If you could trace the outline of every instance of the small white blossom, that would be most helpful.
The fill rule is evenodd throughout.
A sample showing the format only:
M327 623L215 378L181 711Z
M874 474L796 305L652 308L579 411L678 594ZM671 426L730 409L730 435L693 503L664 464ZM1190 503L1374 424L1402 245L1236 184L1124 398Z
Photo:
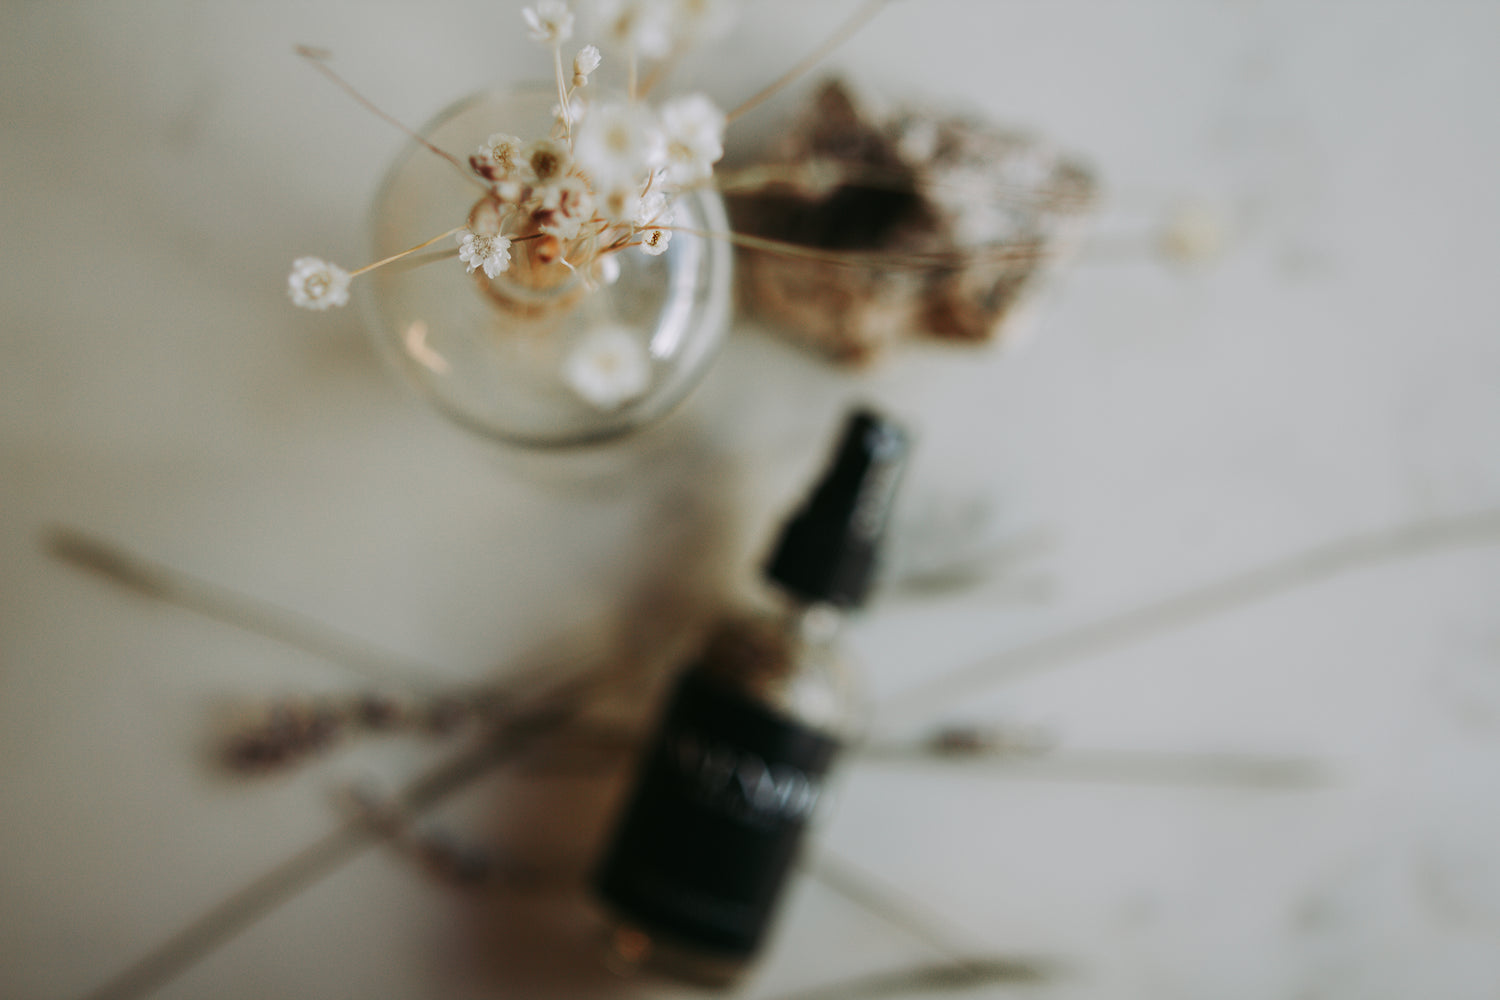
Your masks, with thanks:
M587 332L565 360L562 372L565 382L586 402L601 410L614 410L642 394L649 385L651 373L650 362L643 347L630 331L616 326L603 326Z
M351 276L342 268L316 257L304 257L294 260L292 270L288 278L288 293L296 306L313 310L324 310L345 305L349 300L348 288Z
M666 252L672 233L669 227L673 220L674 214L670 204L660 191L652 191L641 199L635 220L636 226L636 234L640 239L640 248L649 255L658 255Z
M654 115L642 105L613 102L594 107L574 138L574 153L580 166L599 188L638 181L661 160L663 148L661 133Z
M617 257L613 254L606 254L597 258L595 264L595 276L598 282L603 285L611 285L620 279L621 267Z
M704 95L692 94L664 103L659 112L664 146L664 165L668 180L679 185L688 185L707 180L712 176L713 165L724 155L722 141L726 122L725 115Z
M580 49L573 60L573 86L581 87L587 84L589 76L600 67L602 59L600 51L595 45L589 44Z
M641 241L639 245L641 250L646 254L654 256L662 254L667 250L672 235L670 230L657 228L640 231Z
M530 39L536 43L552 46L562 44L572 36L574 16L565 0L539 0L535 7L524 7L522 13L530 29Z
M567 102L568 114L566 121L564 121L562 104L554 104L551 108L551 113L554 119L570 127L578 124L584 119L589 105L582 96L576 94L569 97Z
M493 278L510 267L510 241L506 236L477 234L466 229L455 235L460 245L459 259L467 265L467 270L470 274L481 267L488 278Z
M671 49L675 35L673 19L676 12L673 5L665 0L597 0L595 7L595 18L606 35L617 45L642 57L655 58L665 55Z
M598 200L599 211L606 219L613 222L634 224L641 206L641 199L637 189L633 184L618 184L604 190Z
M478 154L487 162L495 166L503 176L514 173L522 163L521 153L525 142L518 137L503 133L495 133L490 136L484 145L479 147Z
M533 140L520 151L523 163L530 171L532 176L539 182L545 184L564 175L572 162L566 145L550 138Z
M654 225L668 225L673 221L674 215L672 204L661 191L652 191L642 197L639 201L634 221L639 228Z
M594 215L594 198L588 186L577 176L564 176L541 189L540 206L533 215L541 231L550 233L564 239L570 239L577 235L582 224Z
M496 197L505 204L518 204L522 199L526 190L525 186L521 181L513 179L499 181L495 186Z

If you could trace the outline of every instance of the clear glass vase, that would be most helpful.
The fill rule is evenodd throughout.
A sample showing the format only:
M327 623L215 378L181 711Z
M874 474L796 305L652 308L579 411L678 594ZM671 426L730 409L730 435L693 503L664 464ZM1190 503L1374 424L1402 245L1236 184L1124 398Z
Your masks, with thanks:
M618 266L617 276L595 268L591 275L555 263L538 270L529 243L513 243L511 268L492 279L454 259L455 239L436 243L432 249L371 272L363 296L368 325L385 358L447 416L466 427L510 444L545 449L600 443L649 426L681 402L707 371L727 330L732 300L731 247L726 240L697 235L728 231L723 203L712 189L685 192L675 201L674 230L666 252L653 256L633 247L608 255ZM383 259L464 223L484 192L451 163L414 140L397 156L374 199L371 221L374 259ZM532 139L546 136L552 126L556 89L540 88L478 94L446 108L422 133L431 143L463 160L497 131ZM615 363L633 366L625 384L610 381Z

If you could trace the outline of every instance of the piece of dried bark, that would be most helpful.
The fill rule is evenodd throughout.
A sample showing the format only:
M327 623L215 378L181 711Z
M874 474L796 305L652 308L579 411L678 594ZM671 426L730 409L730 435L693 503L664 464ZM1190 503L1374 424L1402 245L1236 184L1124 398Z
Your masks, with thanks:
M909 110L878 116L863 109L845 84L832 80L818 90L767 162L739 173L755 182L729 185L726 192L736 232L795 245L812 253L750 248L740 253L741 296L757 313L798 342L842 362L865 363L905 335L985 342L999 333L1005 318L1044 270L1066 250L1095 194L1092 175L1035 139L968 116Z

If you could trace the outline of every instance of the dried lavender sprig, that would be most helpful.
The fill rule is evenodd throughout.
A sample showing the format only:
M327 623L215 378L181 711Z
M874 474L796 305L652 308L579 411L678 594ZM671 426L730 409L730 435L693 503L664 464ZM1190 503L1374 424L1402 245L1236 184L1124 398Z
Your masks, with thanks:
M1324 765L1315 759L1297 756L1270 756L1230 753L1106 749L1086 750L1059 749L1054 735L1044 730L948 725L919 741L899 743L872 742L860 748L860 758L874 763L961 764L981 765L1007 778L1141 784L1233 785L1266 788L1303 788L1325 784L1330 777Z
M897 969L849 979L826 985L779 994L773 1000L870 1000L882 997L905 998L917 995L975 990L985 987L1034 986L1056 976L1060 966L1053 961L1005 956L978 955L960 960L914 964Z
M891 696L886 703L908 714L928 711L962 694L1028 672L1062 666L1250 605L1267 598L1346 573L1445 549L1500 544L1500 509L1487 509L1461 515L1424 519L1386 529L1332 540L1269 563L1198 586L1190 590L1090 624L1002 652L965 667L935 675Z
M487 688L472 692L434 695L418 699L373 692L334 697L308 696L279 698L259 709L251 720L234 726L220 742L219 761L231 771L240 774L262 774L297 765L356 735L409 733L432 737L445 737L497 710L506 697L499 688Z
M431 665L400 657L314 619L135 554L112 543L72 528L58 526L47 530L43 542L50 555L77 568L84 569L139 594L180 606L226 623L276 639L351 670L382 685L418 694L435 694Z
M379 831L362 816L349 819L273 869L257 877L86 996L86 1000L135 1000L167 984L211 951L272 910L379 841ZM392 801L392 809L407 818L417 817L523 751L536 740L566 724L582 710L588 692L633 680L635 671L594 670L564 681L512 711L484 742L439 765L405 787Z

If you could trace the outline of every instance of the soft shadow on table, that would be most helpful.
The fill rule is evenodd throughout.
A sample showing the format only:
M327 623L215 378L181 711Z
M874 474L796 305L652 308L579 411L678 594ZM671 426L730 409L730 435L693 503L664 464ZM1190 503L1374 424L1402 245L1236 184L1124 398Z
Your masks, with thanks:
M603 962L603 923L586 890L588 870L606 839L632 773L633 746L623 746L608 767L584 774L549 772L544 764L552 754L563 754L586 725L569 727L534 744L496 778L489 827L472 833L536 875L533 885L495 886L465 910L468 922L451 948L455 985L479 980L502 995L583 997L609 995L633 988ZM584 720L601 721L639 735L648 729L674 670L689 656L728 597L740 521L738 476L750 475L687 420L674 420L673 426L656 431L672 445L628 450L651 458L628 469L609 470L609 462L552 466L550 489L642 488L641 477L672 486L651 491L660 498L638 524L651 564L642 568L632 592L622 595L597 667L623 680L594 689L581 713Z

